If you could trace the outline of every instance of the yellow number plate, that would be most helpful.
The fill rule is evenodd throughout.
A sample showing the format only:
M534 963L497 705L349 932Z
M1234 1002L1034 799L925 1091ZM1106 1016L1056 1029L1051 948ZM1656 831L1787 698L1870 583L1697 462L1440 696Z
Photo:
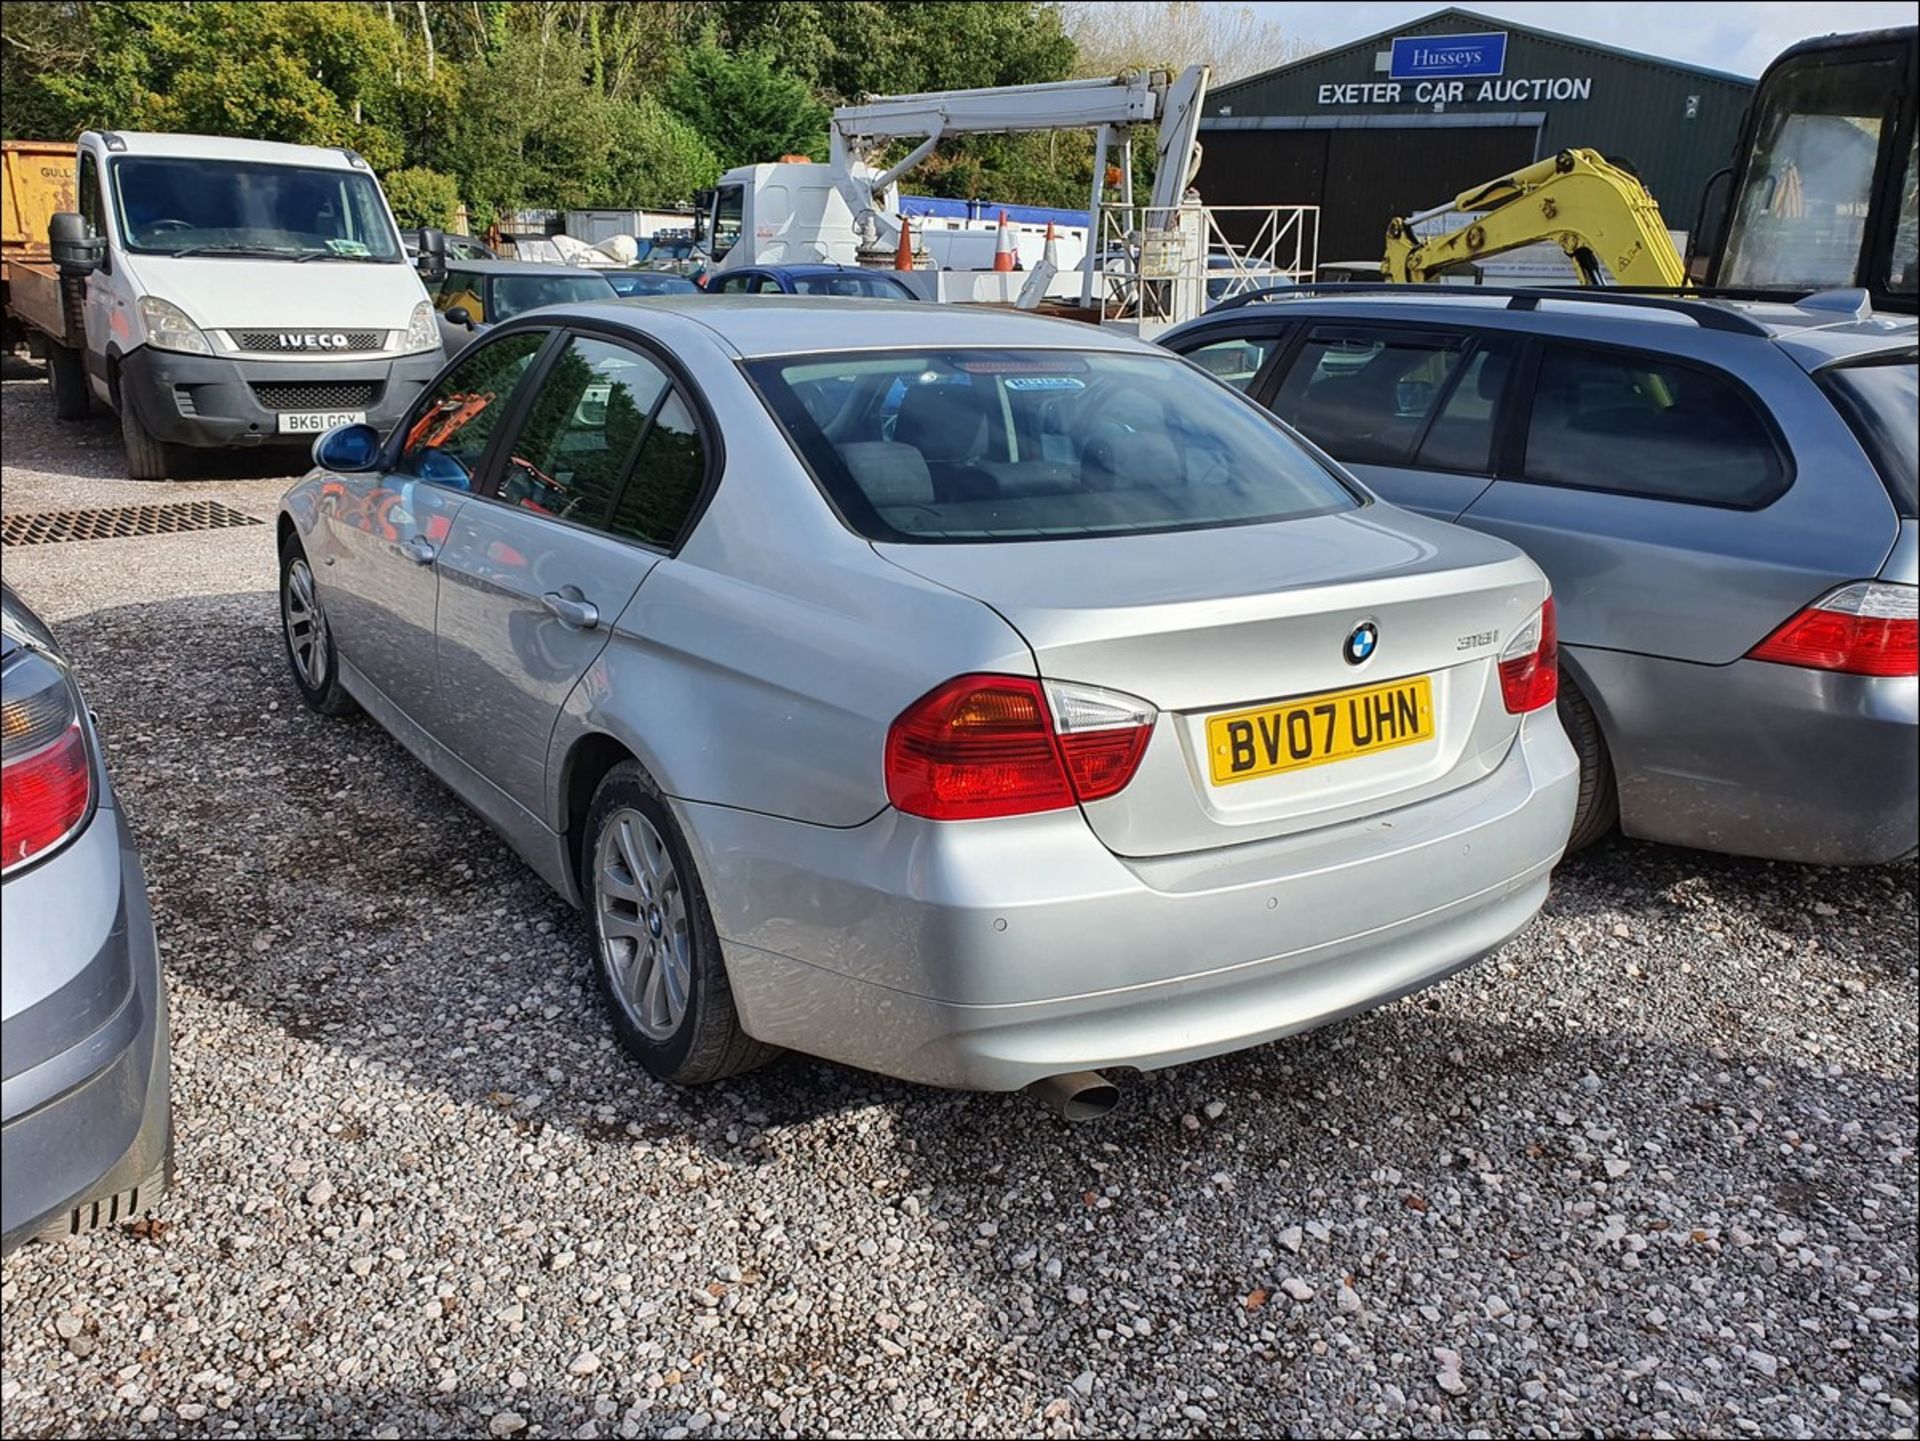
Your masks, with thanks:
M1212 783L1223 785L1408 745L1432 738L1434 727L1430 678L1422 676L1379 685L1323 694L1208 718L1207 739Z

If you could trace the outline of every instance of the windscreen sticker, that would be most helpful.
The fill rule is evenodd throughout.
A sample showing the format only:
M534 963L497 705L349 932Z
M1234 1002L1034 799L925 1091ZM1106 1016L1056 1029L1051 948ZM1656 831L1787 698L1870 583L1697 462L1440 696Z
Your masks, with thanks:
M1086 389L1085 382L1071 376L1010 376L1003 382L1008 391L1078 391Z
M333 238L326 241L328 249L338 255L353 257L365 257L371 254L368 246L360 242L341 238Z

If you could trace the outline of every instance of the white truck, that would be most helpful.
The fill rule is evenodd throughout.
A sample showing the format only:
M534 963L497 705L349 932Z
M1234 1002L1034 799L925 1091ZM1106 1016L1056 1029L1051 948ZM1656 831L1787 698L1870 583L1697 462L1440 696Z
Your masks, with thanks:
M1088 232L1063 238L1054 293L1092 297L1093 275L1080 261L1100 231L1108 152L1117 142L1126 204L1131 205L1131 169L1125 131L1136 124L1157 124L1157 158L1150 213L1166 215L1178 207L1198 166L1197 129L1210 71L1199 65L1175 75L1164 72L1038 84L874 98L833 111L828 163L786 162L735 167L698 198L699 222L712 275L743 266L812 263L888 263L895 252L901 229L898 181L949 135L1095 129L1097 140ZM1026 277L993 273L994 233L990 222L983 228L914 227L913 238L936 268L901 275L930 299L1013 301ZM1030 271L1040 256L1041 230L1027 226L1016 240L1024 267ZM918 136L920 142L897 162L882 169L869 162L883 146Z
M351 150L186 135L89 131L78 137L69 204L53 211L37 238L20 219L33 207L10 205L4 303L10 332L21 331L46 358L56 414L66 421L84 418L95 401L118 413L131 477L156 480L189 470L188 448L304 443L335 425L359 421L385 427L400 416L442 365L441 339L433 311L369 164Z

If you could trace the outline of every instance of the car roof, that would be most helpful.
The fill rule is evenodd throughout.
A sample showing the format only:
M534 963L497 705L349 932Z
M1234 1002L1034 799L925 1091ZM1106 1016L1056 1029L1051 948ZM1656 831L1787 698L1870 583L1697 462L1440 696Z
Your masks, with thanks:
M904 306L893 300L780 296L743 296L709 293L567 303L542 309L540 319L549 324L575 318L614 327L634 327L642 315L671 315L705 328L741 357L839 351L993 346L1162 353L1158 348L1088 323L1033 315L1008 309L964 305Z
M895 278L887 272L864 266L816 262L812 263L778 264L758 264L741 268L756 273L789 276L800 276L853 273L886 275L890 279Z
M450 258L446 264L446 270L488 275L603 274L612 267L573 266L556 263L517 260Z
M1216 328L1230 333L1250 318L1319 317L1351 320L1362 317L1457 325L1469 324L1536 334L1544 333L1627 344L1659 344L1654 326L1684 326L1731 333L1730 339L1770 339L1808 370L1881 352L1911 350L1920 340L1920 320L1908 315L1857 311L1849 305L1856 293L1864 306L1864 292L1833 292L1803 301L1675 298L1676 304L1623 292L1608 297L1571 287L1525 291L1526 301L1509 292L1462 286L1408 286L1391 289L1334 286L1283 291L1270 300L1212 311L1165 334L1164 342Z

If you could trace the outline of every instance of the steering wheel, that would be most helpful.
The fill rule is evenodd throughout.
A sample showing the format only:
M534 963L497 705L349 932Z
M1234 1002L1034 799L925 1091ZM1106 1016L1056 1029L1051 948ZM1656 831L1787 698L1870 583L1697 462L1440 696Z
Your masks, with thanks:
M148 234L171 230L190 230L196 228L191 223L175 218L166 218L152 222L143 228Z

